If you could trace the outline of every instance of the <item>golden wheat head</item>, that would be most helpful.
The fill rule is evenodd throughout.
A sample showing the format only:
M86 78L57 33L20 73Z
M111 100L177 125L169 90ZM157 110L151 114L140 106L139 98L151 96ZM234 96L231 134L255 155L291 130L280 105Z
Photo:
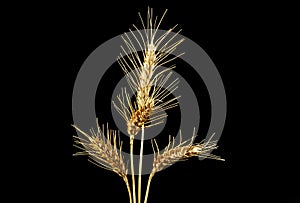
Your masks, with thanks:
M180 31L170 37L170 33L174 30L176 26L166 31L166 33L159 37L157 37L157 32L166 13L166 11L158 22L157 15L153 21L153 10L148 8L147 19L146 23L144 23L140 14L139 15L144 30L143 34L134 24L133 26L139 35L134 34L134 33L131 29L129 34L125 33L122 37L126 47L121 46L122 52L119 56L118 61L125 75L130 88L135 97L133 105L126 89L122 89L122 93L118 97L119 106L113 101L114 108L117 110L127 123L127 133L132 136L136 135L143 126L148 127L160 124L167 115L161 112L179 105L177 101L178 97L164 101L164 99L175 91L179 82L178 78L170 82L168 80L172 74L171 70L176 66L171 66L165 69L161 67L181 55L167 59L170 55L184 39L173 41ZM137 54L136 43L142 51L142 56ZM166 85L168 88L161 88Z
M153 176L155 173L160 171L180 160L185 160L191 157L197 156L200 157L213 159L225 161L222 159L218 156L217 156L210 154L210 151L217 148L216 141L211 140L213 139L214 134L212 135L208 141L204 141L204 140L199 143L193 143L194 140L196 136L194 130L194 133L191 139L183 142L181 137L180 142L177 146L174 146L174 137L173 140L169 139L169 143L162 154L159 153L159 149L157 144L155 140L154 141L157 149L157 153L154 157L152 173ZM172 146L171 147L171 142L173 142ZM180 138L181 136L181 131L180 133Z
M78 152L74 155L89 155L90 161L100 167L108 170L113 171L122 177L126 177L127 171L127 167L124 162L123 157L121 153L122 149L122 145L119 138L117 142L117 131L111 130L107 127L102 126L102 130L98 125L96 133L92 128L89 134L80 130L77 126L73 125L74 128L82 134L85 138L75 137L76 148L77 147L83 150L82 152Z

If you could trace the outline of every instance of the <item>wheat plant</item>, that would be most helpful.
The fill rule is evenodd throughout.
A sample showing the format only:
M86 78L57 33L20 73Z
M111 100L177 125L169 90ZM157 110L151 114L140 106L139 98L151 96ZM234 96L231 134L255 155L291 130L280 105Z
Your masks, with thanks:
M160 18L153 16L153 9L148 8L147 17L145 23L140 13L139 14L143 30L139 30L137 26L133 25L133 28L137 31L137 35L129 28L129 34L125 33L122 37L125 45L121 45L121 52L118 58L118 62L124 73L134 99L133 102L127 89L122 87L121 92L113 103L114 107L126 123L127 128L127 132L130 137L130 156L131 186L127 178L128 166L122 155L122 143L120 140L119 132L111 130L107 127L102 126L102 130L98 125L95 132L92 128L89 133L84 132L74 125L75 129L84 135L84 139L76 137L75 143L82 151L74 155L89 155L91 162L98 166L117 173L125 182L128 192L130 203L142 203L141 188L143 160L143 150L145 134L145 128L149 128L163 123L166 116L165 110L178 106L178 97L167 99L178 87L179 82L178 78L174 80L170 80L175 65L171 65L166 68L162 68L181 55L170 56L185 39L174 40L181 30L177 31L173 36L170 35L178 25L173 26L162 35L157 37L158 30L167 11L167 9ZM220 157L210 154L210 151L217 147L212 135L208 141L203 141L199 143L194 143L196 135L195 128L191 139L182 141L182 138L176 147L170 136L169 143L160 155L156 139L152 140L152 145L154 153L153 167L149 177L144 202L147 203L152 178L158 172L180 160L185 160L194 156L222 160ZM139 133L141 133L138 176L137 195L136 194L136 186L133 155L135 136ZM136 45L141 51L139 55Z

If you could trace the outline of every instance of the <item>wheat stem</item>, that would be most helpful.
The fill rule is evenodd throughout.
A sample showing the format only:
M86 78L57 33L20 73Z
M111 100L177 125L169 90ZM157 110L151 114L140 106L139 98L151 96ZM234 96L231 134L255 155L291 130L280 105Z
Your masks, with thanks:
M145 196L144 203L147 203L149 193L151 181L154 175L155 174L151 173L148 179L147 187Z
M123 180L125 181L127 188L129 197L130 203L132 203L132 198L131 189L126 175L125 177L124 175Z
M138 187L138 203L141 203L141 179L142 169L143 153L144 137L144 125L142 125L142 133L141 140L140 153L139 168L139 172Z
M136 199L135 184L134 169L133 154L133 144L134 138L132 135L130 138L130 158L131 166L132 182L132 190L133 198L133 202L136 203Z

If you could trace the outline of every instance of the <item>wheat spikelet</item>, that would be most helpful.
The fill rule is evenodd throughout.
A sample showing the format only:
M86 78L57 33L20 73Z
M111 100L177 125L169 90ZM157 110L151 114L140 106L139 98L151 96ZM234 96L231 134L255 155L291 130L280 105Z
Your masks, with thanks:
M188 158L195 156L207 158L220 160L224 161L225 160L217 156L210 154L210 151L217 148L216 143L217 142L211 140L214 135L214 133L211 137L207 142L203 141L199 143L193 143L193 142L195 138L195 130L194 133L193 137L189 140L182 142L181 140L180 143L176 146L174 146L174 137L173 140L173 144L171 147L171 138L168 145L165 149L163 153L161 154L158 152L154 157L152 173L152 175L164 169L168 166L171 165L180 160L185 160ZM156 141L154 140L155 143L157 148L157 151L159 151Z
M127 167L124 162L123 156L121 154L122 149L122 145L119 140L117 143L117 131L109 130L108 125L106 129L105 129L103 125L101 130L99 126L97 126L97 133L92 128L89 134L80 130L77 126L73 125L73 127L83 135L84 135L84 138L75 137L76 148L77 147L83 150L82 152L78 152L74 155L88 155L91 159L90 161L100 167L108 170L113 171L123 178L126 177L127 171ZM120 152L118 152L118 147L120 147ZM105 131L107 132L105 136ZM82 145L83 147L79 146Z
M137 37L130 28L130 34L125 33L123 37L122 37L126 47L121 46L122 52L118 58L118 61L125 75L130 88L135 96L135 102L132 104L126 89L122 90L122 95L118 95L119 106L114 101L113 103L116 109L125 120L127 123L127 131L129 135L134 136L139 132L143 125L147 127L153 126L163 122L163 119L167 116L161 112L178 105L177 101L178 97L165 101L163 101L166 97L175 91L179 82L177 78L168 84L168 79L171 77L172 73L171 71L175 66L168 67L167 69L162 69L161 66L171 61L180 56L180 55L167 60L167 58L184 39L173 42L179 31L173 36L168 39L170 33L174 30L176 26L170 29L164 34L156 39L156 34L167 11L167 9L158 22L158 17L156 17L153 23L153 10L148 8L147 19L146 23L144 23L139 12L139 14L144 30L144 35L134 24L133 27L139 32ZM142 57L139 56L134 43L138 44L142 51ZM167 88L161 88L167 84Z

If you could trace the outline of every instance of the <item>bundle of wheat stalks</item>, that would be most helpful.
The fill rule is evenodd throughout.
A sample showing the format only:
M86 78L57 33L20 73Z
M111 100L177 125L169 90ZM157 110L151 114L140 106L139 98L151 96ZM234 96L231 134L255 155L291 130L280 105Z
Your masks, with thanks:
M110 130L108 126L106 128L97 126L97 131L92 130L88 133L81 131L78 127L74 125L77 130L84 135L84 139L75 137L77 146L84 151L74 155L89 155L92 162L101 167L114 172L121 176L126 184L128 191L130 203L141 203L141 180L143 155L144 135L144 129L149 128L164 122L166 116L165 111L178 105L178 97L170 99L165 99L177 89L178 85L178 78L172 81L168 81L172 74L172 69L176 66L171 66L165 69L160 68L181 55L172 58L170 54L185 40L181 39L174 42L174 39L180 31L170 37L170 33L177 27L175 26L167 31L161 37L156 37L157 32L167 11L167 9L160 19L157 17L153 18L153 10L148 8L147 19L145 24L139 12L139 15L144 31L140 31L134 24L133 27L137 30L138 36L130 29L130 34L124 34L123 39L126 46L121 46L122 52L118 58L118 61L125 75L130 88L135 98L133 103L125 87L121 90L121 94L117 96L117 102L112 101L115 108L126 122L127 126L127 132L130 137L130 165L132 184L130 185L127 177L128 167L124 162L124 158L121 153L122 149L122 143L117 131ZM211 139L205 142L193 143L196 135L195 130L190 140L183 141L180 138L180 142L176 147L169 137L169 144L161 154L156 140L152 140L152 145L154 153L153 167L149 177L144 202L147 202L151 181L154 175L168 166L173 164L179 160L183 160L195 156L200 156L220 160L224 160L219 157L211 154L210 151L216 148L216 142ZM141 133L141 140L140 155L138 177L138 194L136 198L135 172L134 169L133 152L135 137L139 133ZM135 44L137 44L142 51L142 56L139 55ZM166 85L168 88L161 88Z

